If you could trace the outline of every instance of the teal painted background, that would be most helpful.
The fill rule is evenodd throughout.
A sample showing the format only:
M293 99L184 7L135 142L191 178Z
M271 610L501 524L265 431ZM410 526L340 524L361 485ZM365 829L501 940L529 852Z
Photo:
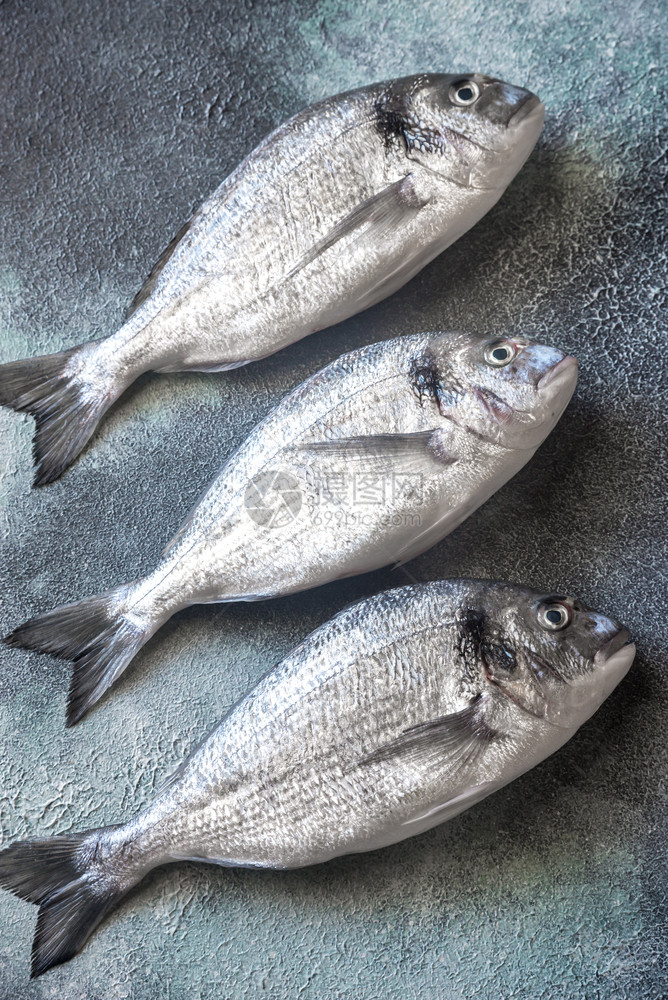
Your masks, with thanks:
M27 978L36 909L5 893L0 896L0 997L72 1000L223 998L438 1000L493 997L662 1000L668 993L666 941L666 461L666 10L662 2L380 2L130 2L0 2L0 356L4 360L56 350L112 332L153 261L191 210L269 129L307 103L348 87L423 70L481 70L536 90L548 108L540 145L500 203L483 221L397 295L360 316L238 373L142 377L113 409L79 462L56 485L30 492L31 420L0 411L0 627L6 632L29 615L135 577L148 569L214 472L255 422L294 384L345 350L400 333L439 327L534 334L574 352L583 364L577 396L554 434L527 468L448 539L408 567L417 580L452 575L496 576L578 594L629 625L640 648L634 669L603 708L559 755L448 825L384 851L290 874L241 872L185 864L154 872L103 924L77 959L32 983ZM0 651L0 835L4 844L25 836L88 828L129 816L236 699L300 638L351 600L406 580L401 572L384 571L271 604L190 609L163 627L97 710L72 732L63 728L68 665L19 651Z

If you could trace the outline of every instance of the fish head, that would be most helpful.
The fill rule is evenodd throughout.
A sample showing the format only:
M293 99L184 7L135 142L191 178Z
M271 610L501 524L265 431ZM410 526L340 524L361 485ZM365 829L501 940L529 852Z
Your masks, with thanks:
M632 664L636 650L628 631L618 622L592 609L573 597L560 595L542 595L524 588L501 587L487 613L468 612L468 633L477 655L483 682L493 688L497 696L504 696L525 712L562 729L575 730L594 713L626 674Z
M427 74L395 81L389 85L378 106L379 126L388 141L394 136L403 139L408 157L459 186L483 190L504 190L528 157L542 129L545 109L539 98L530 91L478 73L458 74Z
M535 449L553 429L572 396L576 384L578 367L576 359L555 348L533 342L523 337L492 338L458 332L434 335L430 340L424 356L415 363L415 372L430 372L428 384L442 417L497 445L518 450Z

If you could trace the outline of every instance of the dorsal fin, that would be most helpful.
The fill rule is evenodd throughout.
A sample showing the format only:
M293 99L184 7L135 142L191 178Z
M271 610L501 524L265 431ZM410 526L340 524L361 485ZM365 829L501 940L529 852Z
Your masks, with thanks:
M192 226L199 213L197 210L179 230L158 258L145 282L133 299L125 315L126 322L151 295L165 266L173 254L177 246Z

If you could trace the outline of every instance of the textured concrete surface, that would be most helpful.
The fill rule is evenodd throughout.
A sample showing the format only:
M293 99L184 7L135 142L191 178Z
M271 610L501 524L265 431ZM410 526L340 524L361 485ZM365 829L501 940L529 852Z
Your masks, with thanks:
M655 1000L667 996L665 827L666 721L665 182L667 145L665 7L660 0L556 3L467 0L262 2L7 0L0 6L0 355L5 360L56 350L111 332L157 255L192 209L270 128L308 102L360 83L426 70L483 70L536 90L547 104L547 124L537 151L494 211L400 293L369 312L250 368L225 375L145 376L115 406L79 462L55 485L31 493L31 419L0 411L0 626L4 632L30 615L146 571L223 459L283 392L339 353L369 341L429 327L532 332L575 353L583 364L579 390L558 429L527 468L450 538L407 568L419 580L448 575L500 576L577 594L628 623L639 643L635 668L598 714L560 754L452 823L390 849L287 875L181 865L155 872L105 921L78 959L31 984L27 970L36 909L5 893L0 896L0 998L330 998L541 998ZM354 598L406 580L389 570L272 604L194 609L175 617L146 647L110 696L73 732L62 728L69 667L19 650L0 652L0 833L3 844L24 836L86 828L128 816L235 700L304 634Z

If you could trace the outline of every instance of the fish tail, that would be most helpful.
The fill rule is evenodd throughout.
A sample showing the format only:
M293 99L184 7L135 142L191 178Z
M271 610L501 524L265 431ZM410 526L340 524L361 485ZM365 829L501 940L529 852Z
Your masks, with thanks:
M64 836L18 842L0 852L0 886L22 899L38 905L39 909L32 951L31 978L39 976L52 967L68 960L79 952L92 932L108 912L146 872L128 865L123 847L126 841L116 835L120 827L108 827Z
M113 373L106 372L107 385L99 385L98 367L94 381L86 371L89 360L95 353L96 342L57 353L11 362L0 366L0 404L32 415L36 422L33 444L33 457L35 466L34 487L42 486L55 480L71 465L93 433L103 413L118 395L122 387L116 387Z
M67 708L66 726L71 726L80 720L122 673L138 651L162 623L149 611L133 607L132 598L136 584L128 584L96 596L73 603L42 614L24 623L4 638L4 643L14 648L24 648L72 661L73 668Z

